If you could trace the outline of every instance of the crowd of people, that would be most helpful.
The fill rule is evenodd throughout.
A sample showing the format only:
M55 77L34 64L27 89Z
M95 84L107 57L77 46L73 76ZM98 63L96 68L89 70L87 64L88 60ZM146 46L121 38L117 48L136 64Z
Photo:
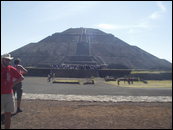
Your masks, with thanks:
M105 66L101 65L92 65L84 64L86 65L78 64L62 64L58 65L51 65L50 67L54 69L59 69L72 70L70 69L77 70L96 70L105 68Z

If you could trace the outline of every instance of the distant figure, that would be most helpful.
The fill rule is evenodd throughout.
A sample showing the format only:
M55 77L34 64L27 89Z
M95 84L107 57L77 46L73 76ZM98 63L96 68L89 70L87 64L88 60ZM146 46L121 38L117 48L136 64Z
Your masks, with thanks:
M52 75L48 74L48 82L52 81L51 80L51 76Z
M117 80L118 86L120 84L120 80Z
M21 112L22 112L21 107L20 109L21 104L21 100L23 91L22 86L22 82L20 82L14 86L13 89L14 95L17 94L17 109L16 113ZM15 59L14 62L14 66L21 75L26 74L28 71L21 65L20 64L21 60L18 58L19 59Z
M55 77L55 74L51 68L49 75L48 73L48 82L51 82L51 79L53 81Z
M120 85L120 81L124 81L124 85L127 80L128 84L130 84L130 78L126 78L125 76L125 78L123 77L121 78L117 78L116 81L117 79L117 84Z
M53 81L55 77L55 73L52 73L52 81Z
M127 79L128 84L130 85L131 78L129 76Z

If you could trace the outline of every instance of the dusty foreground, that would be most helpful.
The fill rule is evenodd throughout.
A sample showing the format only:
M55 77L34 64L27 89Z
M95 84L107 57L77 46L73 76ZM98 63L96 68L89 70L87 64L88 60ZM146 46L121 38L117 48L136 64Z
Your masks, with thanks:
M12 117L12 121L11 128L14 129L172 129L172 102L168 103L140 103L124 102L118 103L104 102L78 102L58 101L54 101L32 100L22 100L22 106L23 112L19 113ZM2 124L0 128L3 128Z

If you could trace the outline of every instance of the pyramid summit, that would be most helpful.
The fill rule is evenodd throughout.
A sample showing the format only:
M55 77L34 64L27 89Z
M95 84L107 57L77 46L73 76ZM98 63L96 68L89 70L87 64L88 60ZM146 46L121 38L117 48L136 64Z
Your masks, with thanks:
M125 67L131 69L151 69L168 70L172 69L172 64L166 60L160 59L145 51L136 46L132 46L120 39L111 34L106 33L98 29L86 28L70 28L62 32L55 33L43 39L36 43L31 43L18 49L11 52L11 56L20 58L25 66L43 66L54 64L58 65L63 64L80 64L101 65L105 65L110 66L114 68Z

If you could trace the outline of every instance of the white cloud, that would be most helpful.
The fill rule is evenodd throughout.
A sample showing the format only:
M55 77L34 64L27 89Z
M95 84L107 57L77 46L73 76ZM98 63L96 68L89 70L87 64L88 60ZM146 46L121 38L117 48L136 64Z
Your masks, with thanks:
M164 12L167 10L163 3L160 1L159 2L158 0L157 5L163 13Z
M137 23L139 24L134 25L133 29L134 28L137 28L146 29L150 27L149 23L147 21L143 21L141 22Z
M167 9L166 8L162 2L160 1L159 1L156 3L159 8L159 10L157 11L155 11L149 15L149 19L155 20L160 18L163 14L165 12L166 12Z
M101 29L112 30L130 30L141 29L145 29L149 28L149 27L148 23L144 22L142 22L137 24L131 25L122 25L108 24L97 24L96 27ZM132 32L131 30L130 32Z
M154 20L155 19L161 18L160 17L161 15L159 11L155 11L157 12L153 12L149 17L149 18Z
M157 8L158 6L158 10L155 11L150 14L150 15L140 22L135 24L128 25L124 25L110 24L100 23L102 24L98 24L95 26L101 29L112 30L126 30L130 33L140 32L139 31L139 30L144 29L148 29L152 27L151 24L151 20L156 20L162 17L162 16L166 11L167 10L165 4L164 6L163 2L159 1L157 2L156 3Z

